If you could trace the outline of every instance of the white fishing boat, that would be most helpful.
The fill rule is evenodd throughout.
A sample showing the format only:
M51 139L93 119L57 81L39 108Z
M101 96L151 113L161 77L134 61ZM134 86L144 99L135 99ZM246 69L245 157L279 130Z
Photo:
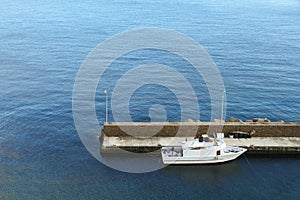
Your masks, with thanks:
M168 146L162 147L161 151L162 159L164 164L214 164L227 162L235 159L247 151L247 149L239 147L231 146L227 146L225 142L223 141L224 135L223 133L217 133L217 137L210 137L207 135L203 135L193 140L189 141L183 141L181 146Z

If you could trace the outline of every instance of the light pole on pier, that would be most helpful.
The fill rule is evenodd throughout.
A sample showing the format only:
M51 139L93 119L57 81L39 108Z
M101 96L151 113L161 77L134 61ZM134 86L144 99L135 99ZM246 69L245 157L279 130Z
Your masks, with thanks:
M224 114L225 106L226 93L225 89L223 92L222 99L222 109L221 107L222 111L221 116L221 122L223 119L223 117L225 122Z
M106 96L106 100L105 103L106 101L105 106L106 104L105 113L105 121L107 124L108 120L108 94L107 90L104 90L105 98Z

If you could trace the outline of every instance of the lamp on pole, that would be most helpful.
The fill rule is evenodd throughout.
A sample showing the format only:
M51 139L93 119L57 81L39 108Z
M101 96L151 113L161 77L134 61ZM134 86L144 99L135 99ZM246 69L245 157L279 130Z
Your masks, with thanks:
M106 98L105 105L106 105L105 112L105 121L107 124L108 120L108 94L107 90L104 90L104 93Z

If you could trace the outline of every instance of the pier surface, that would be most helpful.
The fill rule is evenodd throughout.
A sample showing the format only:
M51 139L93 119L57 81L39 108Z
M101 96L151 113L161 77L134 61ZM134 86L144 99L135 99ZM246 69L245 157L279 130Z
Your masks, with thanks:
M227 145L233 146L237 146L247 148L250 153L263 153L267 152L274 153L300 153L300 137L255 137L246 139L244 138L237 139L233 138L223 138ZM191 140L195 138L191 137L155 137L145 138L123 137L110 137L104 136L102 146L100 151L106 152L113 151L119 148L136 150L141 149L149 150L161 148L159 147L163 146L179 146L186 140Z
M155 149L159 149L162 146L180 146L183 141L187 140L191 140L197 135L213 132L223 132L228 137L223 138L227 145L244 147L248 149L248 152L259 153L269 152L274 153L300 153L300 123L296 122L276 122L256 123L252 122L248 123L242 122L227 122L220 126L220 123L212 122L166 122L144 123L136 123L130 122L114 123L108 122L101 129L102 133L101 138L101 152L107 152L117 150L118 148L127 149L133 151L151 151ZM252 138L242 138L238 139L234 138L228 138L230 132L235 131L252 132L254 129L255 133Z

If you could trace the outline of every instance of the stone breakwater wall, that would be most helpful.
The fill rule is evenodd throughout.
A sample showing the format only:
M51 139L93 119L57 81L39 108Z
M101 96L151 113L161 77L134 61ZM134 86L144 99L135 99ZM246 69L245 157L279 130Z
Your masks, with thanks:
M184 136L186 137L191 136L193 137L197 135L206 134L206 133L211 134L215 132L221 132L225 133L225 136L228 136L230 132L235 131L249 132L255 130L253 137L300 137L300 122L275 122L255 123L227 122L223 124L223 128L219 123L213 122L154 122L150 123L120 122L116 123L110 122L104 125L101 129L104 134L109 137L124 137L128 136L141 137L167 137Z

